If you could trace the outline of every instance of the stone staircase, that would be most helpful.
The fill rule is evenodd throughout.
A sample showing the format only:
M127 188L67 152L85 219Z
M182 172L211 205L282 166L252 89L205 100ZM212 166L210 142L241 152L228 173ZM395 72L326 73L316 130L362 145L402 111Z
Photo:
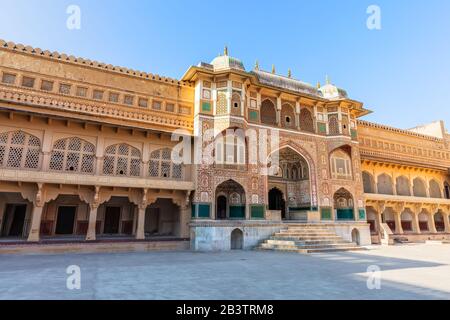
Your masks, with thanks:
M266 250L281 251L303 253L317 253L326 252L349 251L364 250L364 248L359 246L355 243L346 241L328 228L327 226L316 225L312 224L300 224L298 225L289 225L287 228L276 233L267 240L261 243L256 249L259 250Z

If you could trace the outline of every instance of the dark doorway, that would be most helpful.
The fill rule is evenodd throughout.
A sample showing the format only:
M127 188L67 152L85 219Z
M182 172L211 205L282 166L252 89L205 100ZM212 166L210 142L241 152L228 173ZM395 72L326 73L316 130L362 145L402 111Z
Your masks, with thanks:
M120 207L106 207L105 215L104 228L104 233L107 234L118 234L119 232L120 216Z
M23 231L26 213L27 205L21 205L7 204L5 211L5 216L3 225L2 236L17 237L23 237Z
M55 234L58 235L69 235L73 234L74 230L74 226L76 213L76 207L72 206L60 206L58 209L57 220Z
M285 207L285 202L283 198L283 194L278 188L274 188L269 191L269 210L280 210L282 214L282 218L285 219L286 208Z
M243 248L243 240L244 236L242 231L240 229L236 229L232 231L231 236L231 250L242 250Z
M446 199L450 199L450 189L449 185L446 184L445 187L445 195Z
M224 196L219 196L217 199L217 219L221 220L226 219L227 219L227 198Z

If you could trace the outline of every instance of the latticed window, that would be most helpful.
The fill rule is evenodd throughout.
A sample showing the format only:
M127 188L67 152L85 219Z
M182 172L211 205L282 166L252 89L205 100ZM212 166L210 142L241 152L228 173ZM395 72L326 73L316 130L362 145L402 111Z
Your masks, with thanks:
M277 118L275 106L272 101L271 101L267 99L262 102L261 107L261 122L265 124L272 125L276 125L277 121Z
M107 175L140 176L141 162L141 154L139 150L129 145L125 144L116 144L118 145L113 145L106 148L105 153L103 167L103 173Z
M301 130L309 132L314 132L314 127L313 118L311 113L308 109L304 108L303 108L300 113L300 126Z
M80 139L76 137L64 139L59 140L54 144L51 156L49 167L50 170L59 171L71 172L90 173L94 173L95 153L95 149L94 145L86 141Z
M171 150L167 148L162 149L151 152L150 156L149 167L149 176L152 177L164 178L177 179L182 179L183 175L183 164L176 164L172 162L171 157Z
M337 115L330 115L329 120L329 131L330 135L339 135L339 124L338 120Z
M223 115L228 113L228 108L227 97L225 92L218 92L217 95L216 114L219 115Z
M38 138L21 131L16 131L12 132L8 132L0 134L0 166L4 167L15 168L38 169L40 164L41 152L41 143Z

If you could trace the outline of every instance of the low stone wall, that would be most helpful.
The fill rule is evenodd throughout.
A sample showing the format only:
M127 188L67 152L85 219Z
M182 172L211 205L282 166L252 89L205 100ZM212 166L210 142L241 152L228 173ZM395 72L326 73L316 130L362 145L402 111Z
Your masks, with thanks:
M231 233L236 229L240 229L243 233L243 249L248 250L252 249L258 245L263 240L267 239L274 233L288 227L282 223L270 223L243 221L225 221L221 222L211 221L210 222L191 223L191 250L200 251L226 251L231 250Z
M289 222L284 222L262 221L258 222L250 221L223 221L210 220L206 221L199 221L191 223L191 250L198 251L226 251L231 250L231 233L236 229L243 231L243 250L250 250L256 247L260 242L269 238L275 233L288 228ZM369 224L364 222L338 222L334 223L321 223L329 228L345 240L352 242L352 231L357 228L359 235L359 245L364 246L371 245L371 237ZM293 226L299 222L292 222Z
M395 240L395 239L399 239L406 240L409 242L423 243L429 240L432 241L450 241L450 233L423 233L419 234L415 233L406 233L399 235L400 234L395 234L391 235L391 238Z

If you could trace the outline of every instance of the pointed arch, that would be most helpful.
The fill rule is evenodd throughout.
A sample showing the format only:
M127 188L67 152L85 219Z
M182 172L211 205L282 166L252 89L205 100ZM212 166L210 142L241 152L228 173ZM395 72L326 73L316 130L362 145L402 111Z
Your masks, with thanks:
M431 179L429 183L429 189L430 197L433 198L442 198L441 187L439 183L435 179Z
M303 131L314 133L314 122L313 117L311 112L307 107L306 109L305 107L301 109L300 114L300 129Z
M415 197L427 197L426 187L426 183L425 182L422 178L418 177L416 177L413 181L413 192Z
M367 193L371 193L371 194L375 193L375 182L373 176L368 172L367 171L363 171L362 173L364 192Z
M269 99L266 99L262 101L261 106L261 123L269 125L276 125L277 123L277 116L275 104Z
M410 183L409 179L405 176L400 176L396 178L396 189L397 195L402 196L411 196L411 192Z
M393 190L393 186L392 177L389 175L385 173L384 173L380 175L379 175L377 181L378 179L377 185L378 193L381 194L388 195L392 195L394 194Z
M286 103L282 105L281 114L281 123L283 127L287 128L291 128L295 127L295 111L294 107L290 104Z

